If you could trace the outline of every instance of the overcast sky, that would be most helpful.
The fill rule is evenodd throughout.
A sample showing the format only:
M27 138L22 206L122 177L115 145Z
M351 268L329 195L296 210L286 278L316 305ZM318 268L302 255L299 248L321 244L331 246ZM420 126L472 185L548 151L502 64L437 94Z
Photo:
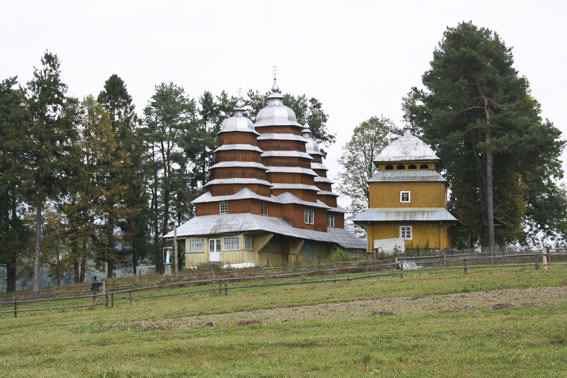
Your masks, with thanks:
M507 45L513 47L516 69L530 81L533 94L542 106L543 116L549 119L567 135L567 5L561 1L297 1L52 1L0 0L0 79L17 75L22 83L31 78L34 66L39 66L42 53L46 50L57 53L62 62L62 75L71 95L79 97L98 93L109 76L115 73L123 77L140 113L152 94L156 84L171 81L184 87L193 98L207 90L217 93L224 89L235 96L239 87L264 91L271 87L273 64L278 66L278 82L282 91L317 97L329 115L328 129L337 135L337 143L330 148L326 163L334 177L340 168L337 161L355 126L372 115L385 115L402 127L401 99L411 87L421 84L421 74L428 69L432 54L446 27L468 20L498 32ZM565 151L563 167L567 169Z

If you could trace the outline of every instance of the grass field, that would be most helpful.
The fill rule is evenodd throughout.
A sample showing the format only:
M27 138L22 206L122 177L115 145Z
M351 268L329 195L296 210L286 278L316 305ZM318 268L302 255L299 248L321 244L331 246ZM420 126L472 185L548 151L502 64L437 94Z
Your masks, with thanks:
M567 376L567 298L561 298L563 290L555 297L536 302L538 292L543 297L550 295L548 288L567 287L567 265L555 265L546 273L532 268L474 269L466 276L460 271L417 271L406 274L404 278L386 277L340 283L262 288L230 291L228 296L208 293L193 296L134 301L133 305L117 301L113 309L78 310L55 313L26 314L14 319L7 316L0 317L0 376L187 376L438 376ZM517 289L492 298L490 292L503 289ZM530 291L531 297L521 302L523 290ZM355 305L341 305L347 301L360 301Z

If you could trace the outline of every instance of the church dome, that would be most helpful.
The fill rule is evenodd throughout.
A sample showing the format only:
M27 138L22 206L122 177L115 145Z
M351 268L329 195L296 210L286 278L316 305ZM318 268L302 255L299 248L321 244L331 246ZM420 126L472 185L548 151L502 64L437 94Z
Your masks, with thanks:
M305 124L305 128L302 132L303 137L307 140L306 147L306 152L311 155L322 155L322 154L318 145L316 141L312 138L312 134L308 125L309 124Z
M257 134L255 130L252 121L248 118L243 115L245 110L244 103L240 98L236 104L235 112L233 116L225 119L222 123L219 133L228 132L251 132Z
M271 93L268 97L267 105L259 111L256 117L255 127L270 126L295 126L302 127L298 122L295 114L293 110L283 104L283 97L275 80L271 90Z
M407 127L404 131L404 135L396 139L383 149L376 157L374 161L377 162L390 162L413 161L426 161L439 160L438 156L434 152L431 147L415 136L411 134L411 130Z

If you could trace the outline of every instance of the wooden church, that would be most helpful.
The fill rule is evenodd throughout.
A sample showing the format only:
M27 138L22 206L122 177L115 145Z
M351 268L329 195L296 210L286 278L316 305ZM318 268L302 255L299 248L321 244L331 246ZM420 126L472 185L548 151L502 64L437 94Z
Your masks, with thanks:
M283 97L275 80L265 107L260 110L254 123L244 115L244 103L239 99L234 115L224 121L218 134L219 147L215 151L216 160L210 171L210 180L205 184L206 192L192 202L196 208L196 216L176 229L177 237L185 240L185 261L187 267L208 263L256 265L298 263L314 263L326 261L336 246L348 250L366 250L366 242L344 229L344 210L337 206L337 195L332 190L332 182L327 176L318 145L312 138L309 128L299 124L293 111L283 104ZM164 238L173 238L173 232L169 232Z
M445 179L439 172L439 159L430 147L412 134L410 129L406 128L403 135L390 143L376 156L374 162L378 170L369 181L369 199L368 210L352 219L355 223L365 228L367 233L368 251L375 251L383 240L402 239L405 248L418 249L444 249L450 247L448 228L459 222L447 209L447 184Z

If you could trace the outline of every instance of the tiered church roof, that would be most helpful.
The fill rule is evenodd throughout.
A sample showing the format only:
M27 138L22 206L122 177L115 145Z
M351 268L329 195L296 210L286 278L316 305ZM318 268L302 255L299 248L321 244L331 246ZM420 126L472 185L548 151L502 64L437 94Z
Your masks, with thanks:
M344 230L344 210L337 205L337 194L332 191L333 181L326 176L327 169L322 162L323 154L312 137L309 128L298 123L295 113L283 103L283 97L275 80L266 105L257 115L255 124L243 114L245 110L243 101L239 100L233 116L224 121L218 134L219 146L215 151L216 163L211 167L210 181L205 184L206 192L192 202L196 207L196 216L177 229L177 236L186 236L216 234L240 231L266 231L304 239L334 243L346 248L365 248L365 242ZM313 215L306 222L304 215L309 208ZM165 237L172 237L170 232Z

